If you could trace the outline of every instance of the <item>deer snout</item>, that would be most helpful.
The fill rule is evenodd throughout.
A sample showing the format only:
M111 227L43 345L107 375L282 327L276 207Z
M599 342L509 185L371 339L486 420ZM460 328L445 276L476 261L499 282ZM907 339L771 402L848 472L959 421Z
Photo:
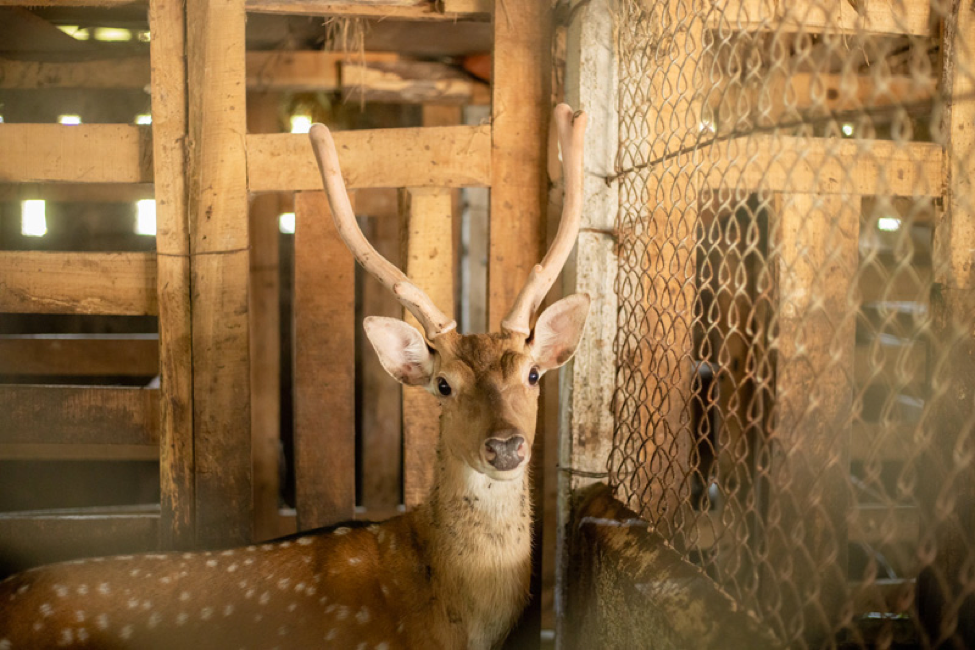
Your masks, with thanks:
M508 437L492 437L486 441L482 453L485 460L493 467L501 471L507 471L515 469L525 460L527 453L527 445L524 437L520 435L512 435Z

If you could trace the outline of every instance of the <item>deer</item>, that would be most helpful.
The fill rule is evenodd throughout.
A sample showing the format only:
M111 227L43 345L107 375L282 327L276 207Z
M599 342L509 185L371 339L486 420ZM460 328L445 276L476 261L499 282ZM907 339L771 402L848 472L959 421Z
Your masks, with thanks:
M565 198L558 233L541 263L534 267L497 333L460 335L455 324L405 274L377 253L357 226L330 131L320 123L312 126L310 137L338 232L361 265L391 291L421 325L423 333L400 319L365 317L363 327L385 370L401 384L422 387L438 398L441 412L433 485L427 499L414 509L381 523L354 521L259 544L221 550L154 553L77 560L30 569L0 582L0 650L77 647L94 648L346 648L360 650L490 649L500 647L527 603L531 568L532 518L528 470L535 433L540 377L570 360L582 336L589 309L589 296L580 293L557 300L531 322L575 245L582 211L583 139L587 116L562 104L553 111L565 169Z

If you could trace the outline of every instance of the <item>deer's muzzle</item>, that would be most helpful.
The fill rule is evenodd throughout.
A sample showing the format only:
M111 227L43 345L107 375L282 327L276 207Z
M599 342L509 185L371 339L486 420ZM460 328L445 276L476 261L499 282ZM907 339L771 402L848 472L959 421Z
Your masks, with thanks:
M527 446L524 437L520 435L514 435L507 437L492 437L485 442L483 453L484 459L493 467L501 471L509 471L518 467L525 459L527 452Z

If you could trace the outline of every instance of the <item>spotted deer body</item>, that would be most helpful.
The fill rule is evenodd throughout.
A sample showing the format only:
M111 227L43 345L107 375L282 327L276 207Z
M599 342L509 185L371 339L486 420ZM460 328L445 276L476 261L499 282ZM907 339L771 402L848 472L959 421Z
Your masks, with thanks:
M331 138L323 126L311 132L338 231L362 264L397 295L423 326L424 334L399 319L366 318L364 328L387 372L404 384L421 386L439 398L441 414L433 487L426 501L410 512L381 523L349 523L268 543L226 550L97 558L53 565L28 571L0 583L0 650L70 647L105 648L346 648L358 650L487 650L500 646L528 599L531 546L531 515L528 468L535 431L540 375L567 362L578 344L590 305L587 295L570 296L551 305L531 328L528 323L567 257L578 230L581 180L581 139L586 119L562 105L555 110L566 173L566 198L562 224L551 250L533 272L498 334L462 335L419 289L378 255L359 232L347 200Z

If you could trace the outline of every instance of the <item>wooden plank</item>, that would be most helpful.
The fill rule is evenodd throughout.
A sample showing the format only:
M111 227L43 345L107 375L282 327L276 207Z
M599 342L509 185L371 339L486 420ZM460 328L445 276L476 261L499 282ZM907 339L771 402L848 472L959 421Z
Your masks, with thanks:
M897 2L887 2L883 0L863 0L855 6L842 0L803 0L787 4L780 4L762 0L739 0L726 3L722 12L714 12L709 15L708 26L712 29L743 31L760 31L844 34L889 34L926 36L932 34L929 20L930 4L922 0L901 0Z
M296 478L298 529L303 531L353 518L355 503L354 314L355 294L353 257L335 230L325 194L321 191L296 195L296 215L294 293L295 474Z
M94 444L83 444L63 443L49 444L12 443L8 444L0 444L0 460L35 460L50 461L57 460L90 461L158 461L160 456L160 445Z
M116 89L120 88L137 89L146 88L150 82L150 69L148 57L131 56L110 59L71 61L30 61L0 58L0 88L11 89L81 88L88 89Z
M361 437L362 505L370 509L396 507L401 501L402 473L402 386L390 377L383 367L357 319L356 324L357 343L359 347L362 388L359 427ZM395 266L400 267L401 245L397 190L361 190L356 193L356 212L367 216L365 232L377 251ZM362 315L402 318L402 308L392 293L380 284L378 280L360 267ZM367 198L371 194L391 195L391 206L381 206L379 200ZM374 208L383 207L383 212L369 212L363 207L368 201Z
M580 494L581 502L573 517L573 546L579 550L574 570L580 574L579 588L571 593L566 637L562 639L562 647L613 650L661 647L706 649L747 648L756 650L782 647L765 626L666 541L662 535L613 498L611 490L605 484L596 484Z
M349 189L392 187L448 187L485 186L490 184L490 126L457 126L453 127L403 128L336 132L334 137L341 159L343 175ZM299 134L253 134L247 136L249 190L253 192L268 191L317 190L322 189L322 182L307 136Z
M20 201L32 199L42 199L54 202L88 202L125 203L154 198L154 186L148 183L92 183L88 184L70 183L0 183L0 201ZM155 132L157 138L159 130L157 125Z
M410 188L401 191L400 197L404 242L405 272L445 314L452 314L454 301L452 233L452 197L448 189ZM404 494L407 508L414 507L425 500L432 485L436 460L436 448L439 437L439 404L437 398L418 387L403 387L403 402ZM418 328L418 321L403 309L403 319Z
M853 375L856 309L851 307L852 285L858 265L859 204L839 195L791 195L775 197L772 254L777 278L778 336L771 342L777 357L775 388L776 408L769 467L768 564L773 584L787 566L790 584L814 585L822 597L813 605L795 590L768 587L764 595L774 605L786 627L777 631L788 644L798 642L795 630L802 629L802 640L814 646L830 636L830 625L846 600L847 519L853 504L850 485L850 416L854 391L849 379ZM803 620L801 627L790 621Z
M563 271L562 288L564 294L587 293L592 300L586 330L574 357L562 371L558 455L555 585L556 645L561 648L568 646L567 604L572 590L581 589L573 569L570 522L576 494L596 481L593 477L606 472L613 439L614 422L612 402L615 384L616 359L614 350L617 328L618 301L615 286L618 265L617 244L614 234L619 206L619 183L608 184L599 180L614 170L619 137L617 56L614 48L604 47L614 40L614 21L611 0L591 0L586 10L568 28L566 50L565 99L572 106L584 107L590 117L584 141L585 148L582 222L576 252Z
M153 389L56 386L0 385L0 412L4 412L4 426L0 432L0 443L37 444L95 444L150 445L158 442L159 425L158 418L159 391Z
M251 244L250 259L250 350L252 459L254 475L254 526L255 542L278 536L278 512L280 496L281 432L281 337L280 326L279 195L267 194L252 198L249 215ZM281 96L276 93L249 93L247 100L248 129L253 131L273 132L279 130L277 106Z
M250 419L249 296L249 253L247 175L244 136L246 132L245 69L245 0L186 0L187 49L188 129L189 152L186 178L191 239L192 335L196 525L196 543L209 546L238 544L250 540L252 533L252 479Z
M0 312L138 315L157 314L155 253L61 253L25 251L2 251L0 257Z
M481 17L485 20L489 20L494 9L494 4L493 0L437 0L436 4L438 11L449 14L451 13L470 14Z
M424 2L406 6L368 4L364 3L343 3L337 2L323 3L318 0L247 0L247 11L255 13L262 13L315 16L331 16L351 18L367 18L387 20L426 21L446 21L455 22L465 20L485 21L490 18L481 11L463 12L438 12L432 2Z
M153 551L159 549L159 510L129 508L110 509L108 508L25 512L0 514L0 576L48 563L88 557Z
M148 16L150 29L155 35L150 42L152 66L151 79L153 151L157 228L156 240L158 277L160 388L162 395L160 410L160 481L161 491L160 542L163 548L186 548L195 545L195 482L192 326L190 236L186 176L187 102L185 54L185 3L181 0L150 0Z
M259 51L247 52L246 57L248 89L264 92L274 91L283 92L334 92L342 89L340 67L344 62L352 60L363 63L396 61L398 55L390 53L364 52L360 53L338 52L328 52L316 50L288 51L278 50L269 52Z
M71 337L26 335L28 336L0 336L0 374L11 375L150 377L159 373L159 343L156 337L131 338L111 336Z
M0 159L0 182L146 183L152 181L152 155L149 129L131 125L106 124L66 125L54 124L0 124L0 149L4 154Z
M451 65L433 61L413 61L403 60L383 62L358 62L354 60L342 63L342 93L350 101L409 103L467 104L490 104L490 87Z
M907 543L917 546L920 530L920 515L916 506L860 505L854 509L850 529L850 541L874 545L896 543Z
M729 188L742 190L794 193L912 196L938 196L941 185L942 148L937 144L916 142L904 143L882 140L814 139L785 136L751 136L746 139L726 141L703 147L696 154L696 164L706 171L706 182L712 189ZM849 161L856 161L856 167L851 169ZM746 159L754 162L741 164Z

